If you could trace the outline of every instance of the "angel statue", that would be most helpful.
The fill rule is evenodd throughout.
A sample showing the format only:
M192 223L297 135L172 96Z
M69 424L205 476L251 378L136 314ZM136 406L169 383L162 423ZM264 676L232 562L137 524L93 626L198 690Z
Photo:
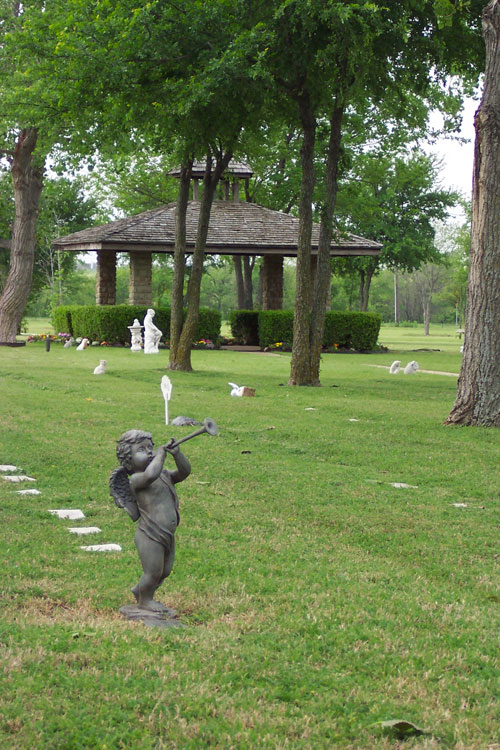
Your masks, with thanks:
M175 553L174 533L179 523L179 500L174 486L188 477L191 471L190 463L173 439L155 451L151 433L133 429L124 433L118 441L116 451L120 466L112 472L109 482L110 492L118 507L125 509L134 522L139 521L134 539L142 566L143 574L133 590L139 608L155 612L166 612L168 608L153 599L153 595L162 582L172 571ZM172 455L176 464L176 470L170 471L163 468L167 452Z

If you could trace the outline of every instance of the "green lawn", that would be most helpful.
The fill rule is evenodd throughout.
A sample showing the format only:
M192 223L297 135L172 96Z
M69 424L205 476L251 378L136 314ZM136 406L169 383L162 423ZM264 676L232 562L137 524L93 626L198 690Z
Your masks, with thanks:
M401 350L403 351L423 349L438 349L442 352L447 352L457 354L460 350L460 345L463 344L463 336L459 338L456 327L449 325L430 325L430 333L427 337L423 335L423 325L415 328L397 327L390 325L384 324L381 329L379 337L379 342L387 347L391 350ZM420 356L420 352L416 352L415 357Z
M459 372L460 342L452 329L435 328L428 340L413 329L382 328L380 340L395 350L374 355L326 354L322 361L322 388L288 388L290 355L193 351L194 373L170 372L173 390L169 416L213 417L220 426L219 437L200 436L184 445L194 470L178 488L182 513L174 571L156 595L179 612L184 629L158 630L124 620L117 610L134 599L129 590L140 574L132 523L108 495L108 475L116 467L115 446L120 433L134 426L151 431L157 442L187 434L191 428L165 427L160 382L167 363L167 351L150 356L118 348L65 349L55 343L47 353L42 343L0 350L0 463L13 464L35 479L41 496L16 495L17 486L0 480L2 607L0 618L0 746L7 748L129 748L145 750L164 748L350 748L455 748L459 750L498 750L500 710L499 657L500 595L498 539L500 500L497 478L499 433L493 429L443 427L457 391L455 377L425 374L390 376L387 370L371 366L417 359L423 369ZM425 729L426 735L399 740L378 723L389 719L406 719ZM82 522L63 521L46 512L52 508L82 508L87 518ZM88 553L79 546L97 541L121 543L122 553ZM69 534L68 526L93 524L103 529L98 539ZM255 398L230 398L228 380L257 389ZM92 371L102 356L108 360L108 374L94 377Z
M29 334L37 334L58 333L58 331L54 331L50 318L37 318L29 317L23 320L23 333L19 336L19 340L24 340Z

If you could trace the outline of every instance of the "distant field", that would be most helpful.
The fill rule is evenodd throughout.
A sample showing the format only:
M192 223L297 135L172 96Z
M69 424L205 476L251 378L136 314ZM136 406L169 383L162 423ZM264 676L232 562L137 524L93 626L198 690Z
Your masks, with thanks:
M434 349L438 349L444 352L459 352L461 344L463 344L463 336L459 338L456 327L449 325L430 325L430 336L424 336L423 325L416 328L397 327L393 325L387 325L382 325L379 337L379 343L388 347L391 351L396 350L412 350L421 348Z
M29 317L24 320L24 326L26 330L21 333L20 340L30 334L36 334L57 333L59 332L54 331L50 318L37 318Z

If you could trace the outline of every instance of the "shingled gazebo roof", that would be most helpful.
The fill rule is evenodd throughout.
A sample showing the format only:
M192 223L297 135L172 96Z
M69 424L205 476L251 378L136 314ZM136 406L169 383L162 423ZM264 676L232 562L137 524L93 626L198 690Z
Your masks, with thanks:
M271 210L249 202L214 201L211 213L206 248L207 254L276 255L295 257L297 250L299 219L287 214ZM118 252L159 252L172 253L175 245L175 227L176 203L170 203L158 208L74 233L57 239L54 243L55 250L84 252L108 249ZM331 256L379 256L382 244L353 235L336 238L331 245ZM187 209L187 252L194 250L200 203L196 201L189 201ZM316 255L319 239L319 225L314 223L312 233L312 253Z

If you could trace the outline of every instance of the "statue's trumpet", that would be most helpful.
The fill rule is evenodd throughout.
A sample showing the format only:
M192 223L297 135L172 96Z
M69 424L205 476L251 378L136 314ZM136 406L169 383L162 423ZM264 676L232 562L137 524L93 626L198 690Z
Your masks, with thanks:
M218 429L217 425L213 419L209 418L205 418L202 427L196 431L190 434L168 446L170 449L176 447L182 443L204 433L214 436L218 434Z

